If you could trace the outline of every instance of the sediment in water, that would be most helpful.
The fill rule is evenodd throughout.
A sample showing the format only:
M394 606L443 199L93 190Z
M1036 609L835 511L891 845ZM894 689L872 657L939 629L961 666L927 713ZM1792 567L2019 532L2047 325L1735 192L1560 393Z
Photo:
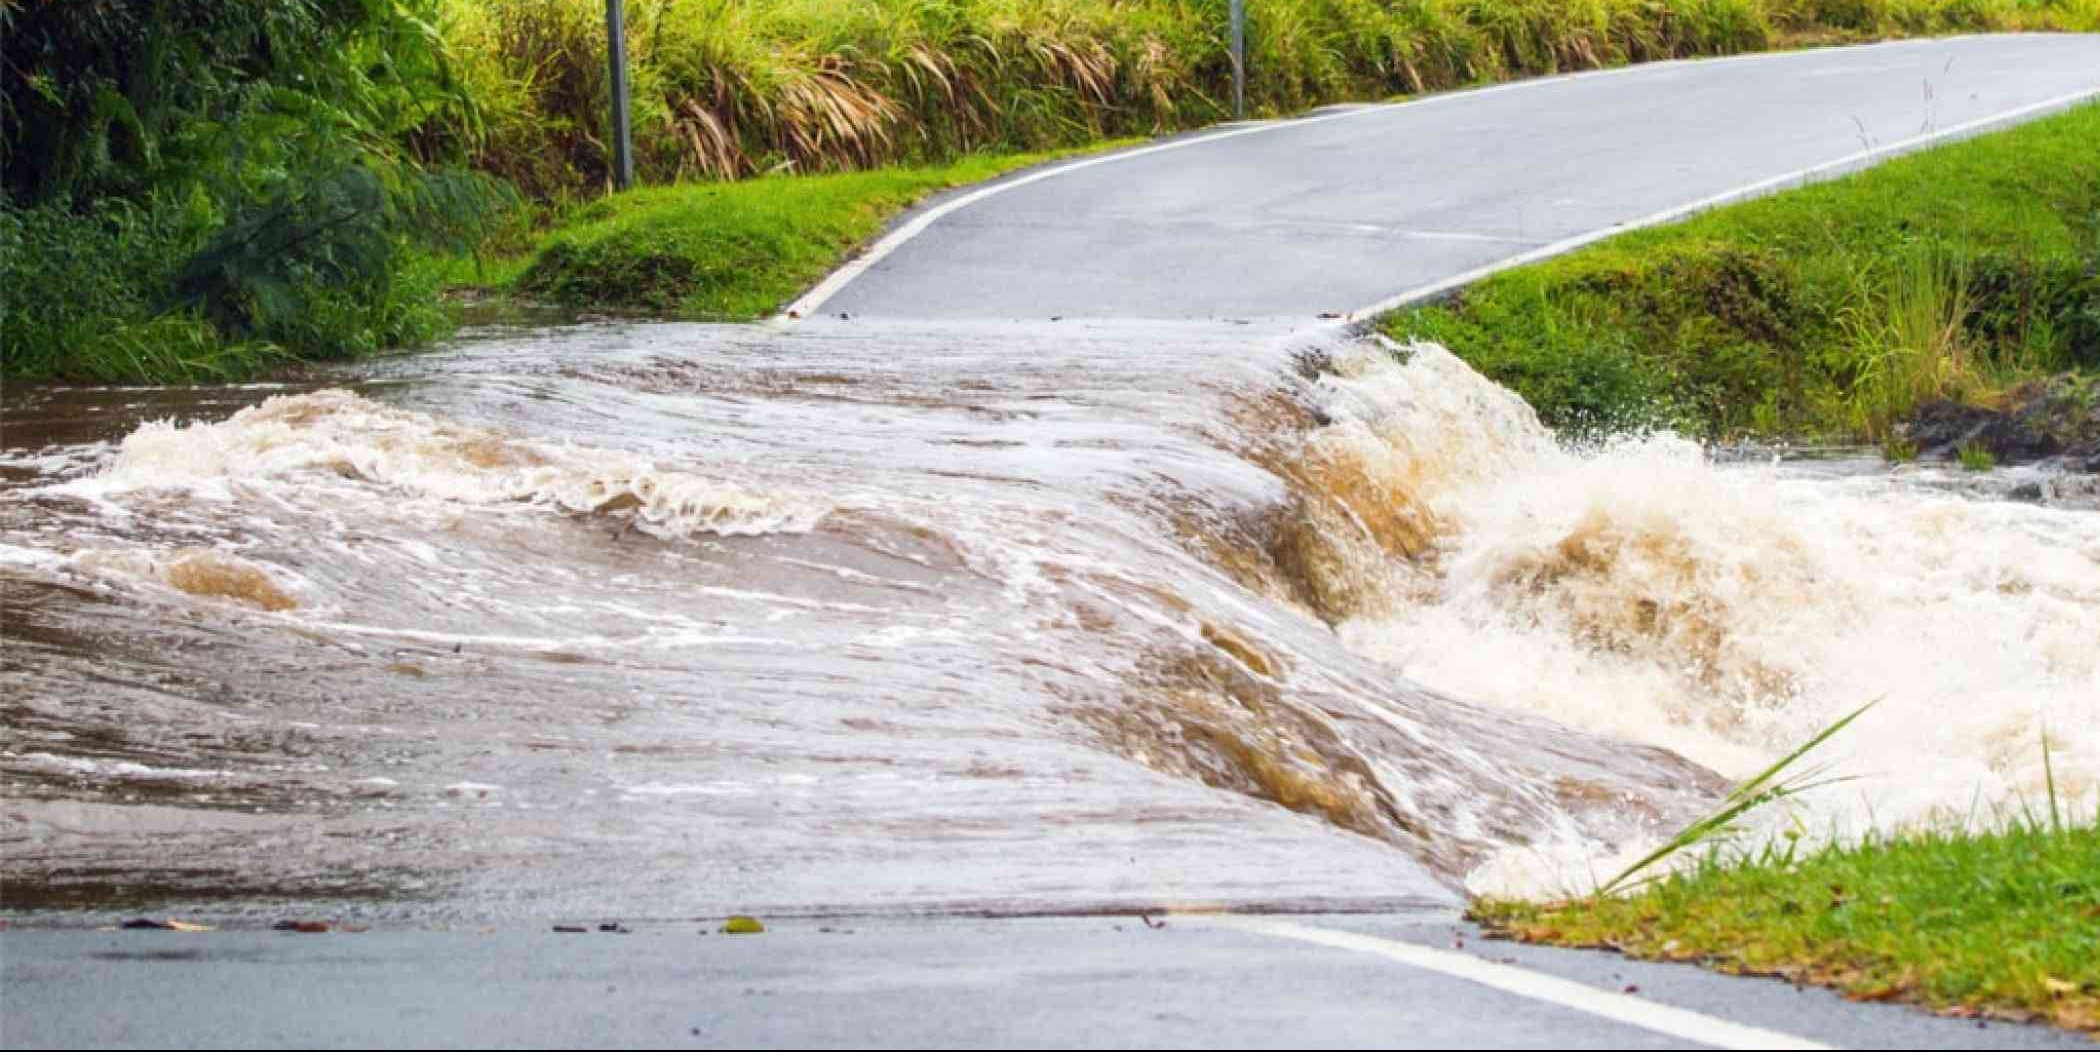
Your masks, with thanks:
M1414 862L1452 885L1487 867L1498 884L1562 880L1552 861L1635 851L1706 808L1726 784L1872 696L1887 697L1835 758L1870 779L1813 802L1818 822L1909 821L1973 799L2010 800L2035 785L2046 724L2061 785L2090 788L2100 767L2094 639L2100 634L2100 531L2089 517L1934 488L1918 472L1805 475L1774 465L1721 465L1669 435L1564 450L1521 402L1438 349L1332 337L1263 358L1230 332L1070 328L1036 344L1010 333L660 327L565 333L559 370L530 342L417 361L415 384L283 396L202 424L147 423L119 444L12 453L0 519L11 633L33 643L3 674L21 694L0 772L25 803L8 874L35 884L91 869L142 870L180 853L215 871L252 867L257 888L380 870L465 913L521 897L550 910L589 890L669 910L984 907L1040 909L1165 900L1257 904L1409 887ZM231 775L142 809L125 801L127 768L23 761L37 753ZM320 830L296 859L259 848Z

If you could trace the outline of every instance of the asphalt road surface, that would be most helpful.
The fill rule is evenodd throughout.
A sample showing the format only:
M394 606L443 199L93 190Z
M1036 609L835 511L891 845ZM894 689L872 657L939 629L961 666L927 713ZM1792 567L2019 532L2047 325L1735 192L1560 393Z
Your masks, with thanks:
M1609 954L1549 951L1484 940L1446 916L1169 918L1092 917L1001 920L787 922L762 935L702 934L707 925L645 925L630 934L556 934L546 929L342 934L14 931L0 936L4 1004L0 1036L6 1047L775 1047L1782 1048L2089 1048L2089 1041L2063 1032L1933 1017L1898 1005L1852 1005L1825 991L1624 960Z
M2100 35L1967 37L1639 66L1429 97L1408 103L1335 109L1295 120L1237 126L1011 178L991 193L968 192L934 203L796 305L798 314L909 319L1078 317L1303 319L1362 310L1514 258L1554 251L1627 225L1664 220L1680 209L1858 168L1898 153L2063 108L2100 92Z

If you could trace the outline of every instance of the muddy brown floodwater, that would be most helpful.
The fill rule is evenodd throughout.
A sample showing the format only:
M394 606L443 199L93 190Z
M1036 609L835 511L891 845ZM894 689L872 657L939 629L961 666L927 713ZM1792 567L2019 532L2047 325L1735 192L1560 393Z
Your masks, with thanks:
M2032 789L2048 726L2059 780L2089 789L2100 766L2100 530L2091 511L2001 500L2024 477L1984 480L1867 465L1719 465L1667 435L1580 454L1559 449L1520 402L1435 348L1219 326L722 327L650 324L479 331L445 352L312 373L284 385L173 389L9 387L0 485L5 907L80 919L137 909L267 915L286 910L423 919L972 910L1023 912L1185 905L1356 907L1428 901L1463 885L1542 888L1693 818L1736 776L1876 692L1889 695L1844 757L1881 781L1815 806L1834 822L1898 821Z

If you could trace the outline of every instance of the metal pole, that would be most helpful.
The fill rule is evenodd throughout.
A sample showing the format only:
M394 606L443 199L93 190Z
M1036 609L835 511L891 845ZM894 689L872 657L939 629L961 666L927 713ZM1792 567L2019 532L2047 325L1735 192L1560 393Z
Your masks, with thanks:
M1244 25L1245 21L1244 0L1230 0L1230 40L1233 72L1234 114L1235 119L1245 119L1245 54Z
M606 22L608 30L612 132L614 142L613 177L616 189L625 190L633 184L633 166L624 34L623 0L607 0Z

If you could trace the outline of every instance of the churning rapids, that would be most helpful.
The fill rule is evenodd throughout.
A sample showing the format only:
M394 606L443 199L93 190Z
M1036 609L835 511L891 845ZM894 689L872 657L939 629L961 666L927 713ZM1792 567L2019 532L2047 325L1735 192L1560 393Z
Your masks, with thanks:
M1578 454L1560 449L1524 405L1441 350L1337 336L1283 340L1240 328L1064 325L1032 329L623 325L486 333L442 354L384 361L272 388L10 390L0 481L0 578L5 587L4 895L10 908L302 910L444 918L970 909L1020 912L1178 905L1363 908L1448 899L1449 888L1544 889L1576 882L1710 808L1727 786L1867 700L1884 699L1827 752L1846 782L1804 799L1789 821L1842 832L2007 806L2042 793L2045 732L2060 792L2091 793L2100 777L2100 513L2001 499L2018 478L1860 465L1720 464L1668 436Z

